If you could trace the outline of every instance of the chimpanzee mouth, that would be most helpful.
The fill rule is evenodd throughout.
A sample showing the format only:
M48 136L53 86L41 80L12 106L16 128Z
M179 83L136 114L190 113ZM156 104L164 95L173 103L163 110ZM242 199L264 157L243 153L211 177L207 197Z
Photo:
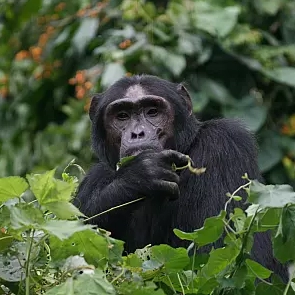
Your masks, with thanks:
M159 146L154 146L150 145L148 146L140 146L129 148L126 150L125 151L121 157L121 158L131 156L136 156L140 154L141 152L149 150L155 152L159 152L163 149Z

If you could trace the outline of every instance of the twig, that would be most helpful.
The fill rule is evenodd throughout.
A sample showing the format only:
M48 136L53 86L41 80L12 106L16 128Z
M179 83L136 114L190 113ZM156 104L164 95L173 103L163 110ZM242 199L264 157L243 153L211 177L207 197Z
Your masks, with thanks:
M251 180L245 184L241 186L232 193L229 199L225 204L224 212L225 210L227 213L227 207L228 205L232 200L237 192L238 192L242 189L245 188L250 185L252 181Z
M134 200L131 201L117 206L111 208L99 213L92 216L83 220L85 222L86 222L99 216L100 216L109 212L120 208L142 200L146 198L145 197L141 197L141 198Z
M29 234L27 234L27 245L26 258L26 262L25 266L26 266L25 272L26 276L25 282L26 286L26 295L30 295L30 258L32 247L34 236L35 230L31 230Z
M178 272L177 275L182 291L182 294L185 295L185 291L182 283Z

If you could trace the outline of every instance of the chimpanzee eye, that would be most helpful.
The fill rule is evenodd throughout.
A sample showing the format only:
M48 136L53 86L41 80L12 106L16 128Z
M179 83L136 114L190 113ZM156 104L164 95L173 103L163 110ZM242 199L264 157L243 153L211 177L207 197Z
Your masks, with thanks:
M119 120L123 120L121 121L129 119L129 114L126 112L122 111L118 113L117 112L116 118Z
M151 108L147 111L147 115L151 117L154 117L158 115L158 111L157 108Z

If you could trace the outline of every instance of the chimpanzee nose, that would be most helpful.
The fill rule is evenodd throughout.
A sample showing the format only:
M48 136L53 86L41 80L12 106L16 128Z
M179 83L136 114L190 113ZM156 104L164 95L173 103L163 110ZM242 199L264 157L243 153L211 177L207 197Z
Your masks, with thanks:
M139 131L141 132L131 132L131 139L140 139L144 137L145 135L144 131Z

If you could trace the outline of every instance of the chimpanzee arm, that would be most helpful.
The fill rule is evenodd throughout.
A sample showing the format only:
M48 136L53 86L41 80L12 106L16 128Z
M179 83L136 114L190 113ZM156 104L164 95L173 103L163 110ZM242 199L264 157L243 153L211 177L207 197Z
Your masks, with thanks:
M86 216L92 216L111 208L144 197L148 198L150 197L169 198L173 199L178 198L179 194L179 186L178 188L179 179L178 175L172 171L172 164L174 163L180 166L187 164L187 159L185 155L171 150L166 150L159 152L148 150L141 153L129 162L125 164L117 171L112 170L105 164L101 163L96 165L92 169L87 175L80 186L79 191L74 203ZM108 230L112 227L117 228L122 224L117 215L124 214L124 224L126 224L131 212L137 207L133 203L117 209L110 213L104 214L99 217L93 219L91 222Z
M196 228L202 227L205 219L211 216L218 215L223 208L228 198L225 193L232 193L247 181L241 178L246 172L250 179L261 179L257 163L255 142L251 134L235 121L221 119L219 120L214 120L203 123L196 138L194 145L189 153L196 167L206 167L206 172L198 176L192 174L186 170L183 178L187 178L187 182L181 181L185 186L180 188L182 198L180 206L188 206L188 208L195 208L195 210L179 210L179 222L175 223L181 224L185 227L192 224ZM245 199L246 195L244 190L238 193ZM244 201L240 201L238 208L242 205Z
M111 169L104 163L99 163L92 168L85 177L79 187L78 193L74 201L74 205L78 207L87 217L90 217L111 208L125 203L129 201L130 192L126 190L120 181L115 179L115 171ZM104 214L90 221L102 228L111 229L109 228L111 220L116 214L120 214L120 208L111 214Z

